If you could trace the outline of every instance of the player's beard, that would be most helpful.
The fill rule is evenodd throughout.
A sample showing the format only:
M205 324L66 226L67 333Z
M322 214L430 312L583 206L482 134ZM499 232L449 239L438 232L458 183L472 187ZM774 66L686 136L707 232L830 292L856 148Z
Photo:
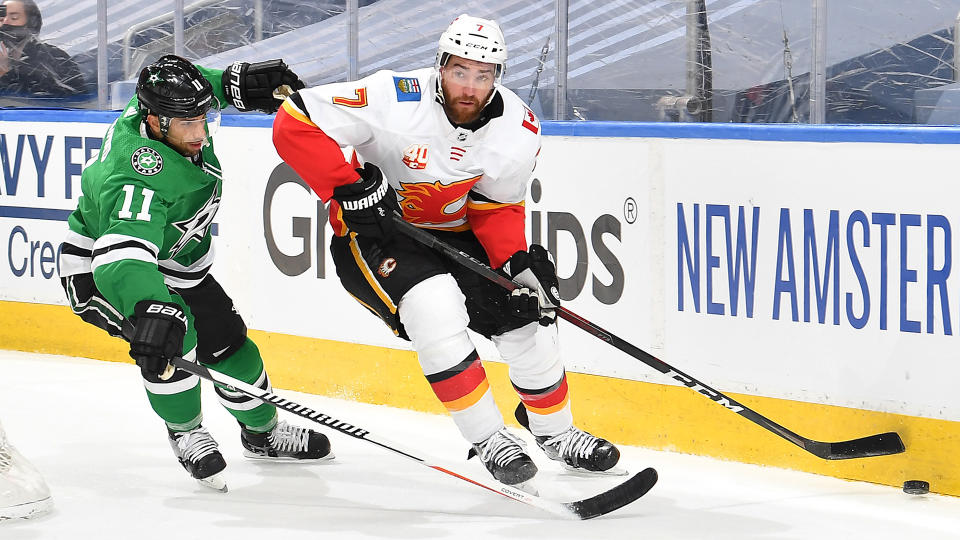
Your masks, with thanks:
M468 124L476 120L479 116L482 109L482 104L474 98L464 97L462 98L446 99L443 105L446 115L454 124L461 125ZM464 105L465 100L472 102L470 105Z
M465 95L451 96L452 93L445 82L441 81L441 89L444 95L442 106L449 120L453 123L459 125L468 124L478 119L490 96L494 90L491 88L488 94L482 100L475 96ZM469 101L469 105L465 103Z

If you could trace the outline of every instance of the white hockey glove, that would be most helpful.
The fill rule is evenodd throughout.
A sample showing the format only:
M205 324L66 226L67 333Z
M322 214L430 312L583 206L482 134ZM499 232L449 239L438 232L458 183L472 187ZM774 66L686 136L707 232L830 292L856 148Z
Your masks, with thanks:
M175 303L150 300L141 300L135 305L134 324L134 332L130 342L130 356L135 360L145 377L151 375L167 381L173 374L175 369L168 361L181 355L187 323L187 319L181 306Z
M534 243L527 251L519 251L513 254L501 269L502 273L522 286L511 292L507 300L507 309L512 316L538 322L544 327L556 322L556 313L555 308L560 306L559 284L552 256L546 249Z

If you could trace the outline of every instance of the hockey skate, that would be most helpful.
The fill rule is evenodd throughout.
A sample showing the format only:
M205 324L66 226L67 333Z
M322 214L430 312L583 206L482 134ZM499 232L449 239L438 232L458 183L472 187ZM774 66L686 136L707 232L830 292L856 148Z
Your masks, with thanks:
M538 445L550 459L561 462L569 471L591 475L598 474L620 476L627 474L626 470L616 467L620 457L620 452L613 444L604 439L596 437L574 426L570 426L567 430L552 436L534 436ZM522 426L529 430L529 422L525 408L521 402L515 411L515 417Z
M514 435L508 432L505 427L501 429L480 443L475 443L468 454L468 460L476 454L497 481L529 491L534 492L533 486L524 484L533 478L539 470L526 452L522 441Z
M281 419L271 431L263 433L258 433L250 431L241 425L241 442L244 448L244 455L249 458L276 461L298 461L305 460L326 461L334 458L328 438L322 434L309 429L289 424Z
M534 436L537 443L547 456L551 459L562 462L567 469L576 472L584 472L596 474L619 475L627 474L626 470L616 467L620 456L619 450L609 441L594 436L573 426L555 436Z
M185 470L203 486L222 492L227 492L227 486L225 481L219 473L225 469L226 464L216 442L205 428L198 426L192 430L185 432L175 432L168 430L169 439L172 449Z

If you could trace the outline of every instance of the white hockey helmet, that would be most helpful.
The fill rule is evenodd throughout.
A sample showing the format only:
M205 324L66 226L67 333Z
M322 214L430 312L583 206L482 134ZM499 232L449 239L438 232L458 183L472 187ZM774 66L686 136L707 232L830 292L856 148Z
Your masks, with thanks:
M441 67L445 65L451 55L495 65L495 82L500 83L504 71L507 58L507 51L504 36L496 21L462 14L453 21L440 37L435 66L438 71Z

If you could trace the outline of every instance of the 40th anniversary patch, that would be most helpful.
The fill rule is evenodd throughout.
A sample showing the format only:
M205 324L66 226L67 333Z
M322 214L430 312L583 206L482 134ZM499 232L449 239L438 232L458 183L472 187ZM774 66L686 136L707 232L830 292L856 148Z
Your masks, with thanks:
M134 169L139 173L143 175L149 176L157 174L162 170L163 160L160 154L155 150L149 147L141 147L134 152L131 158L131 162Z

